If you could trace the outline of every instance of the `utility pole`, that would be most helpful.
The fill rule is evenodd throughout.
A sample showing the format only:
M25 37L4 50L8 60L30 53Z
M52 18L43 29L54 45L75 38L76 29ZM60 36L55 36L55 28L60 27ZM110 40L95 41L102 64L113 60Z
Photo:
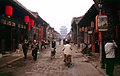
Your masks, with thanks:
M99 37L100 45L99 43L100 47L100 63L102 63L102 32L100 30L98 33ZM98 6L100 10L99 11L99 15L102 15L102 5L101 0L98 5Z

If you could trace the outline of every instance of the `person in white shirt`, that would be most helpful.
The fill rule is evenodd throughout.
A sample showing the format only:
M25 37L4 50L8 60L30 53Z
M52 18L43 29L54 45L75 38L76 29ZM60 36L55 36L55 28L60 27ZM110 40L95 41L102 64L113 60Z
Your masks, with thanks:
M113 41L115 40L109 39L105 45L105 49L106 59L106 74L110 76L113 76L114 67L115 59L115 49L117 46L115 42Z
M64 53L64 63L66 59L66 58L70 58L70 63L71 61L72 49L70 43L69 45L69 41L66 41L66 44L65 44L63 49Z

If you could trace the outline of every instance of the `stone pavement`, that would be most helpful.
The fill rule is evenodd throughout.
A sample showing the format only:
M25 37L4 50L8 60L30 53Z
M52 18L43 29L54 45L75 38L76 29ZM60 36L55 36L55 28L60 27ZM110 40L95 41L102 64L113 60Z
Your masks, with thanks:
M66 67L64 64L63 59L64 57L62 49L64 47L61 45L57 45L57 47L56 51L57 51L55 59L51 60L50 57L50 50L52 49L48 48L39 55L38 56L38 60L35 62L29 60L25 61L20 61L19 63L19 61L13 64L11 64L11 67L7 67L0 70L1 72L4 71L5 73L5 71L9 72L8 71L13 73L14 75L15 76L104 76L101 72L96 69L92 64L91 66L91 63L84 61L85 59L81 53L76 53L76 51L75 51L76 49L73 49L72 64L73 64L71 68ZM22 65L17 65L20 64Z
M97 70L98 68L98 72L99 70L102 74L106 75L106 69L101 68L100 62L99 53L92 53L92 55L91 56L85 55L84 56L87 60L86 61L90 62ZM119 65L115 65L114 74L114 76L120 76L120 65L118 64ZM78 50L79 50L79 49L78 48Z
M92 56L88 56L87 54L82 54L80 50L80 49L77 48L77 45L73 45L74 49L75 47L76 52L81 53L84 58L85 58L84 61L91 63L99 72L105 76L106 76L106 74L105 69L102 69L100 65L99 54L100 53L92 53Z

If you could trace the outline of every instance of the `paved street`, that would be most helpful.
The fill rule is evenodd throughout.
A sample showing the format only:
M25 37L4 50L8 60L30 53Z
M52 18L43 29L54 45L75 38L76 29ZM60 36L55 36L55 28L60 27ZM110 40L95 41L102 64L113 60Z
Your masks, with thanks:
M86 62L82 61L85 59L82 55L81 53L77 53L73 52L72 62L73 64L71 68L69 68L64 65L63 58L63 51L61 51L63 47L62 45L57 45L57 49L56 58L52 60L50 60L50 48L48 48L42 52L41 53L38 57L38 60L36 62L32 61L32 57L30 55L27 60L21 59L15 62L0 70L0 72L4 73L8 73L11 76L104 76L92 65L91 64L91 63ZM74 52L74 49L73 50Z

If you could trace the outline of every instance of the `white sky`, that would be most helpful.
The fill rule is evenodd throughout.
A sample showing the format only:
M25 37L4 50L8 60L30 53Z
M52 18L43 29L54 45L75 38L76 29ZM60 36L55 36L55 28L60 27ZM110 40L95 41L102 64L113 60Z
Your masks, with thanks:
M60 32L60 27L62 26L66 26L68 28L68 32L71 28L71 22L73 17L76 17L83 16L88 10L92 5L94 3L93 0L16 0L19 1L21 3L28 9L35 12L38 12L41 18L45 20L46 22L50 24L50 26L54 27L56 31Z

